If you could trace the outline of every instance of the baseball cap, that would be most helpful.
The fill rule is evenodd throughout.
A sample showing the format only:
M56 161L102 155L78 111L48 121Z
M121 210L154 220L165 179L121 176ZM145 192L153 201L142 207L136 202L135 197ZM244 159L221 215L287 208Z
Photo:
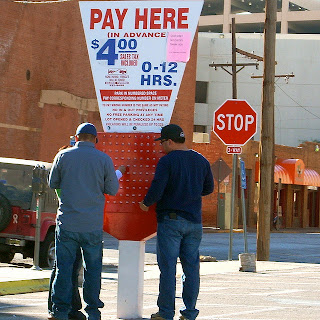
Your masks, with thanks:
M185 137L184 133L181 127L175 124L170 124L165 126L164 126L161 131L161 135L159 138L155 139L155 141L164 140L170 139L174 141L174 140Z
M82 133L86 134L90 134L96 137L97 136L97 132L96 128L93 124L89 123L83 123L79 125L76 131L76 135L82 134Z

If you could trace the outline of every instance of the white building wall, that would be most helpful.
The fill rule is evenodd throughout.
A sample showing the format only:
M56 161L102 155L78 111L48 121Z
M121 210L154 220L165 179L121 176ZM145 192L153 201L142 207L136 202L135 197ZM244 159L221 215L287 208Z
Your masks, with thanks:
M276 46L276 75L294 73L295 78L275 78L275 143L291 146L297 146L304 141L320 140L320 61L319 57L320 47L320 35L286 35L278 34ZM209 66L210 63L231 63L231 34L199 33L197 72L197 81L209 81L207 104L195 104L195 125L206 125L208 133L212 128L213 113L225 100L232 98L232 76L220 68L215 69ZM254 139L260 140L260 124L262 85L262 79L253 79L250 75L263 75L263 63L259 62L259 70L252 66L247 66L237 74L238 99L245 99L258 112L258 132ZM262 34L237 34L237 48L263 57L264 40ZM256 62L237 53L237 62ZM231 73L231 67L227 68Z

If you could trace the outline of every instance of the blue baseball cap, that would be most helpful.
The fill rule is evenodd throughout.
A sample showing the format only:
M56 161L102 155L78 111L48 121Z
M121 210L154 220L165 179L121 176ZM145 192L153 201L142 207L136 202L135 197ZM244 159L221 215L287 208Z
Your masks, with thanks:
M93 124L89 123L83 123L79 125L76 131L76 135L82 134L82 133L86 134L90 134L96 137L97 136L97 132L96 128Z

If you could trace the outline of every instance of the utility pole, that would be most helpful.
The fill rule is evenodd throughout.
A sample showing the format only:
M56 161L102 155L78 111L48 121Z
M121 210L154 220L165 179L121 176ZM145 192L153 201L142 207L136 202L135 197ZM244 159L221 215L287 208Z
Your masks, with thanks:
M274 169L274 99L275 65L276 20L277 2L273 0L266 0L266 14L264 40L264 64L263 83L262 102L261 125L260 160L260 190L258 219L257 230L257 260L269 261L270 245L270 229L271 213L273 209Z
M233 99L237 99L237 66L236 55L237 51L236 42L236 35L235 18L232 18L232 97Z

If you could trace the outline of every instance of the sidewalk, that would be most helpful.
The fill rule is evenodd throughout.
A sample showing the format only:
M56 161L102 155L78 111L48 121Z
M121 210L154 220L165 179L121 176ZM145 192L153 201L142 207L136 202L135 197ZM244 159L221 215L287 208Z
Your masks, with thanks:
M2 264L0 267L0 296L4 295L35 292L44 291L48 290L51 271L46 269L42 270L34 270L30 268L23 267L18 264L14 266L9 264ZM118 277L117 271L118 267L118 250L112 249L103 249L104 253L102 279L108 279L108 281L117 281ZM156 262L156 258L155 254L145 253L145 279L156 278L159 276L158 269Z
M51 271L46 269L42 270L34 270L30 268L25 268L18 265L16 266L0 266L0 296L4 295L35 292L44 291L48 290ZM118 250L112 249L104 249L103 267L102 278L102 283L107 282L117 282L118 278ZM200 275L212 275L224 273L239 273L240 263L237 259L232 261L201 262ZM256 264L257 273L270 272L276 271L279 272L283 271L290 272L303 267L311 267L320 269L320 265L296 263L277 262L267 261L257 261ZM151 253L145 253L144 279L159 279L159 272L156 260L156 255ZM177 272L177 277L181 276L182 272L181 265L178 263Z

